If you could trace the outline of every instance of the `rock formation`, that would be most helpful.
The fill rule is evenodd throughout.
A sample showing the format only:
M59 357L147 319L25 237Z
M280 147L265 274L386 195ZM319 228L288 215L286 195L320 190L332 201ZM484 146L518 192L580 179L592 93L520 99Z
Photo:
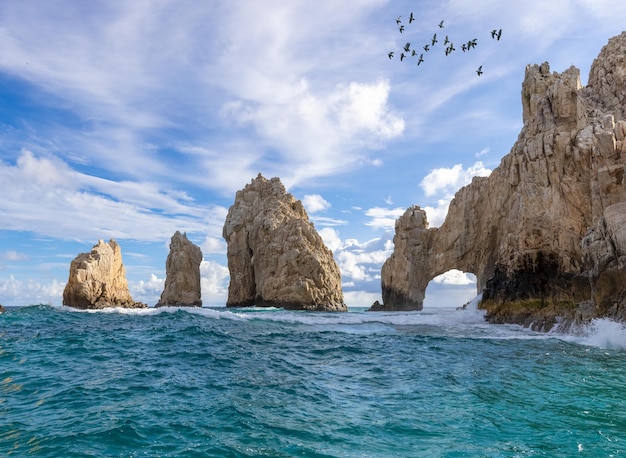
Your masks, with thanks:
M227 306L273 306L295 309L322 311L346 311L342 293L340 272L331 252L324 244L299 200L288 194L278 178L266 179L261 174L237 193L234 204L230 207L223 230L223 236L227 243L227 253L230 278Z
M132 299L129 291L124 267L122 261L121 248L113 238L106 244L102 239L93 247L90 253L81 253L71 262L69 278L63 293L63 305L84 309L99 309L109 307L140 308L146 307L144 303L136 302Z
M156 307L168 305L175 306L202 306L201 295L200 266L203 256L200 248L187 239L186 235L178 231L172 236L170 244L170 251L166 263L166 278L164 288Z
M6 311L6 310L0 303L0 314L5 313Z
M424 211L413 206L397 221L394 252L382 267L383 310L421 309L427 284L432 278L453 268L476 274L478 291L484 293L481 307L486 308L490 321L523 323L547 330L559 315L582 321L592 316L623 316L626 305L626 279L624 268L624 231L626 184L624 180L626 155L626 32L609 40L592 65L587 87L581 87L578 69L572 67L561 73L551 73L548 64L527 66L522 86L523 128L511 151L489 177L477 177L454 196L444 223L438 228L429 228Z

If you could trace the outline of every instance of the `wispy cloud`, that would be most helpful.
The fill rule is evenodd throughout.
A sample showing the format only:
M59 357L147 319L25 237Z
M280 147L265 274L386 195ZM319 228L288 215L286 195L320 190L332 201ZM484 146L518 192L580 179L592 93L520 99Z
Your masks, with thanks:
M62 239L86 239L91 240L110 237L150 241L166 239L177 230L196 233L220 234L226 212L225 208L217 206L200 206L194 203L184 194L165 191L150 183L132 183L101 179L74 171L65 163L53 157L38 158L28 151L23 151L15 165L0 163L0 192L3 197L0 201L0 210L4 216L0 223L0 228L10 230L29 231Z

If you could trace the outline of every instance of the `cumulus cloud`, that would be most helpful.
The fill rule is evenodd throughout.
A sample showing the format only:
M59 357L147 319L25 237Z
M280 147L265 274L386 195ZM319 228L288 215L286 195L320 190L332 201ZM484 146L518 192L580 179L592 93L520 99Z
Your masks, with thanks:
M40 304L61 305L61 299L65 283L59 282L55 279L47 283L31 279L24 280L16 279L14 275L10 275L7 279L0 279L0 296L3 297L3 305L16 306L20 306Z
M321 195L317 194L306 194L302 199L302 203L304 207L308 213L316 213L328 210L331 206L330 202L324 199Z
M452 269L432 279L433 282L445 285L471 285L476 283L476 276L470 273L465 273L456 269Z
M484 167L483 162L479 161L465 170L461 164L457 164L450 168L438 168L432 171L421 180L420 185L427 196L432 196L438 193L446 193L455 192L463 186L470 183L473 176L480 176L485 177L491 175L491 170Z
M203 306L224 306L227 301L228 293L229 273L228 268L214 261L202 261L200 266L201 278L201 287Z

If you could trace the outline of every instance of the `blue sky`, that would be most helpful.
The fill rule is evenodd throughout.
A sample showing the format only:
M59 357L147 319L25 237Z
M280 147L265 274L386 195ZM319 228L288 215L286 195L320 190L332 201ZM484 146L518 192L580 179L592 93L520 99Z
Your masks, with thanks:
M626 3L604 0L466 0L434 1L336 0L162 1L20 1L0 3L0 304L9 305L48 303L60 306L71 260L80 252L88 252L99 239L116 238L121 246L132 296L153 306L162 291L169 238L179 229L203 249L202 296L205 306L223 306L227 292L226 246L221 236L224 218L237 192L260 172L268 178L278 176L294 196L301 200L341 268L347 306L367 306L380 297L380 266L391 253L394 221L410 204L425 207L432 227L442 223L450 197L474 175L487 175L510 150L522 126L520 93L526 65L547 61L559 73L572 65L581 69L581 81L586 84L589 67L608 39L626 28ZM460 305L476 291L469 277L454 272L430 284L425 305ZM419 51L436 33L440 40L417 67L417 55L401 62L398 58L406 41ZM443 42L447 34L457 50L445 57ZM477 46L464 54L460 44L477 37ZM491 39L490 30L502 28L501 41ZM395 21L399 15L406 30L401 34Z

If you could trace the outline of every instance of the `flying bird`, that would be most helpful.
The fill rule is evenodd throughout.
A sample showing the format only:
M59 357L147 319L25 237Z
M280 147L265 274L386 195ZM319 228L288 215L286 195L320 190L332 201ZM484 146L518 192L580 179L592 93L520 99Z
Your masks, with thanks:
M497 29L493 29L491 32L492 39L496 39L499 41L501 37L502 31L502 29L496 30Z
M400 25L401 23L401 16L398 16L398 18L396 20L397 25Z
M404 53L401 53L400 57L401 63L405 57L406 57Z
M482 64L476 71L477 75L480 76L483 74L482 68Z
M404 47L405 52L407 52L407 54L410 50L410 42L407 42Z
M432 46L436 45L434 44L438 42L436 38L437 37L436 33L435 33L431 41L432 42Z
M496 36L497 36L497 40L499 41L501 37L502 33L502 29L499 29L499 30Z
M447 47L445 51L445 55L447 56L452 53L455 49L452 42L451 44L450 42L450 46Z
M389 59L392 59L394 55L394 54L393 50L392 52L389 52L388 55Z
M448 37L447 34L444 40L444 43L443 44L445 45L449 43L450 42Z
M417 53L414 48L412 51L411 49L411 55L412 57L417 55Z
M423 48L427 53L429 50L429 45L427 44L426 45L425 44Z
M411 11L409 18L409 24L413 22L414 21L414 17L412 12Z
M420 55L419 59L417 63L418 67L424 60L423 59L423 54L420 54Z
M438 27L439 25L439 28L444 28L444 20L443 20L439 23Z
M468 49L466 44L462 44L462 51L464 52L468 51L466 50Z
M400 33L404 33L403 32L405 28L404 25L400 25L399 29Z

